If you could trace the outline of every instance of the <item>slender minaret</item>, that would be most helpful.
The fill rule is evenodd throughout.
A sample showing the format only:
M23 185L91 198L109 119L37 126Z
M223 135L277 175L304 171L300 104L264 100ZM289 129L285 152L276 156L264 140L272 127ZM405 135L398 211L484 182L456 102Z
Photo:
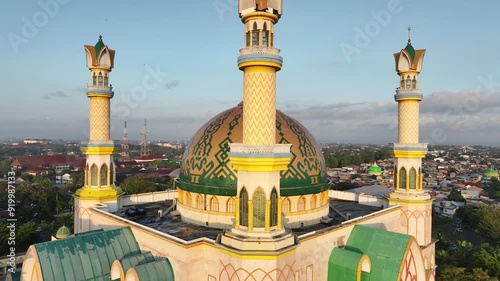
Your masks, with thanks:
M81 142L81 149L87 158L85 172L85 179L84 186L75 193L75 233L92 230L87 209L98 203L105 203L108 207L109 211L115 211L118 207L118 200L122 193L121 189L115 187L115 170L113 160L113 154L118 151L119 145L114 143L110 138L110 101L114 94L112 87L109 83L109 76L114 64L115 51L108 48L102 41L102 36L99 36L99 40L95 46L85 45L87 66L91 73L91 82L87 89L87 95L90 100L89 129L89 140Z
M121 161L123 162L128 161L130 160L129 151L128 139L127 132L127 121L124 121L124 129L122 143L121 145L122 153Z
M431 237L432 227L432 200L428 192L424 191L422 185L423 174L422 169L422 159L427 153L427 143L419 143L419 103L423 98L419 85L418 75L421 72L425 50L415 50L412 45L409 33L408 45L398 53L394 53L397 73L399 77L400 85L396 91L395 100L398 104L398 142L393 144L392 151L394 158L394 192L390 194L389 200L391 205L400 205L402 209L399 232L414 236L418 243L422 247L424 255L428 254L428 259L434 260L434 244Z
M243 143L230 144L230 161L238 175L237 185L236 214L234 226L230 233L226 233L222 238L222 243L241 250L249 247L249 243L258 243L258 248L271 251L285 248L294 244L293 236L286 237L283 233L280 191L280 171L286 170L291 158L290 144L276 144L276 72L282 68L282 58L279 54L280 50L274 47L274 27L282 14L282 0L262 1L239 0L239 13L245 28L245 47L241 49L238 61L239 69L243 71ZM255 241L248 239L243 242L234 242L242 237L254 237ZM281 243L275 243L272 237L281 236Z

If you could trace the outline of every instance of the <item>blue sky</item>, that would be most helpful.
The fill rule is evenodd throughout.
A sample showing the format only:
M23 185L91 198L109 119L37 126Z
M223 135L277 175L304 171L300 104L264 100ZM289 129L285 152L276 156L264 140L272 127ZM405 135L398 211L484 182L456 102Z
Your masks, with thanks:
M90 79L90 73L86 67L83 45L96 43L99 33L110 48L116 50L115 66L110 79L114 87L112 122L112 138L121 139L123 120L129 121L129 139L138 139L143 121L147 117L152 140L188 140L201 125L214 115L239 103L242 98L242 74L236 67L237 52L243 45L243 26L238 17L235 0L135 1L112 1L43 0L39 1L9 1L3 4L0 20L0 60L3 64L1 78L0 137L85 139L88 128L88 99L85 95L85 88ZM276 46L280 48L284 61L283 69L278 74L278 107L303 123L320 142L389 143L397 139L396 115L398 105L393 101L394 89L399 85L392 55L406 46L408 25L412 26L412 42L414 47L427 49L419 84L425 96L421 106L421 140L431 143L497 144L500 134L500 86L499 53L500 1L484 1L480 4L463 0L318 1L285 1L283 15L276 28ZM156 87L139 96L133 92L152 71L161 72ZM345 54L347 45L357 50L349 56ZM362 42L355 41L361 32L367 38Z

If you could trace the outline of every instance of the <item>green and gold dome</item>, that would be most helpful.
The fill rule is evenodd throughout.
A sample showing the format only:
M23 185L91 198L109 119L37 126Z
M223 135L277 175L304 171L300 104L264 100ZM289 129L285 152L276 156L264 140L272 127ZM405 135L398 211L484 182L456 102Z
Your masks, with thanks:
M56 233L56 238L58 239L62 239L66 238L71 235L71 231L65 226L61 226Z
M198 130L192 139L184 154L179 178L176 186L183 190L198 193L227 196L236 196L237 174L232 168L229 158L229 143L242 143L243 121L243 103L223 112L214 117ZM319 193L329 188L326 173L325 161L321 150L312 136L306 128L297 121L277 109L276 118L276 144L292 144L291 150L292 158L287 170L281 172L280 189L281 196L292 196Z
M499 175L498 172L493 169L489 168L484 172L484 176L485 178L489 178L496 177L498 180Z

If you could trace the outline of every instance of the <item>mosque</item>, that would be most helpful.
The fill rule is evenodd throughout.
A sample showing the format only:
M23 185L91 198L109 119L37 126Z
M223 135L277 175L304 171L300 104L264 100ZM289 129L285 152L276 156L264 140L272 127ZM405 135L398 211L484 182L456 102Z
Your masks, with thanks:
M239 15L244 26L245 43L236 62L243 73L243 102L215 116L196 132L185 152L175 190L128 196L116 185L113 155L119 147L110 138L110 102L114 95L109 74L114 67L115 51L104 44L101 37L95 46L85 45L85 53L91 79L87 92L90 103L90 137L80 146L87 159L84 186L76 192L74 199L74 235L65 230L54 241L31 245L20 273L11 276L12 280L130 280L285 281L360 280L435 281L435 240L431 239L432 199L422 187L421 159L427 154L427 145L419 142L419 102L424 98L417 82L426 50L415 50L409 40L405 48L394 55L399 86L394 97L398 105L398 141L391 146L395 163L394 190L387 193L381 206L366 206L355 201L339 200L330 195L325 163L321 150L309 131L296 120L276 108L276 76L283 62L279 49L275 47L275 27L282 14L282 0L239 0ZM148 218L140 220L126 215L140 209L148 214Z

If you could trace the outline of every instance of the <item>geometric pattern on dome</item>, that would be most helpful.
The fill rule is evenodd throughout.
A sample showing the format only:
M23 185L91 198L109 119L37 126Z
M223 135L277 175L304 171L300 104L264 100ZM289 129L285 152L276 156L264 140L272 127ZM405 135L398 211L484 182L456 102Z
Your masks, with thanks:
M243 138L243 109L241 105L225 111L214 117L196 132L187 148L183 157L179 179L177 186L181 189L197 193L230 196L235 196L237 191L237 173L232 168L229 158L229 143L241 143ZM292 144L291 150L292 158L287 170L281 172L280 189L281 196L287 196L317 193L328 189L324 157L310 133L294 119L277 110L276 115L276 138L280 144Z

